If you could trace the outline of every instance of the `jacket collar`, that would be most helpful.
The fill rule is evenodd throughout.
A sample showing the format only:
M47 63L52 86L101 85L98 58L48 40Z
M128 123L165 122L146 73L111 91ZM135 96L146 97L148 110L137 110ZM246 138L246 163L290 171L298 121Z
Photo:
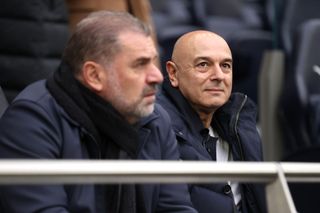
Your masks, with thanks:
M157 109L157 104L155 104L155 108L153 112L149 116L142 118L136 125L137 130L138 128L139 134L139 145L137 149L137 154L139 157L140 152L143 148L145 143L147 142L151 132L150 128L148 126L151 122L160 117L160 115Z
M228 101L221 107L215 112L213 119L211 124L218 133L220 137L227 141L230 141L230 135L232 135L237 134L233 131L235 131L236 122L240 115L241 110L242 110L245 103L247 103L247 96L241 93L232 93L232 94Z
M204 128L204 127L201 120L199 116L189 103L181 93L179 90L171 86L171 84L168 78L165 78L165 79L162 86L162 91L166 97L170 100L178 110L180 116L178 117L182 118L187 126L187 131L194 135L198 135Z
M183 119L185 124L187 128L184 133L185 135L189 132L193 135L198 135L204 128L201 120L199 116L189 103L184 97L179 90L171 86L171 84L168 78L165 78L162 86L162 90L163 94L177 109L179 114L179 118ZM221 107L215 112L212 121L211 125L218 133L221 138L227 141L230 141L230 130L234 128L235 123L237 119L237 116L240 112L247 98L246 95L239 93L232 93L230 99ZM173 124L177 122L176 120L173 120Z

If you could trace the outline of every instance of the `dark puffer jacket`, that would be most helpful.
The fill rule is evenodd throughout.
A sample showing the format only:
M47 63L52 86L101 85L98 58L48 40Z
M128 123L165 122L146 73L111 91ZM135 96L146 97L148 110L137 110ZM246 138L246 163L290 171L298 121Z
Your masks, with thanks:
M95 154L99 152L97 141L86 129L68 115L48 91L45 85L45 81L39 81L27 87L11 104L0 120L0 158L57 159L89 159L88 142L91 148L95 148ZM101 186L97 187L90 185L46 185L26 186L18 185L16 186L0 186L0 208L1 212L15 213L26 212L41 212L52 213L56 212L65 213L69 212L78 213L105 213L106 202L113 202L106 198ZM139 150L137 150L137 159L154 160L177 160L179 156L174 133L171 129L169 116L161 106L156 105L154 113L142 120L139 124ZM144 209L142 212L152 213L159 212L194 213L186 185L180 184L149 184L137 186L137 205ZM125 134L119 129L120 134ZM100 158L98 155L92 158Z
M0 48L0 83L6 95L9 102L25 87L32 82L48 77L58 67L63 49L67 41L69 32L68 27L68 15L65 0L29 0L25 1L17 0L2 0L0 8L0 25L1 29Z
M262 149L261 140L256 128L256 108L253 102L248 99L245 95L238 93L232 95L229 101L214 114L213 120L211 125L223 140L228 142L231 149L234 161L262 161ZM159 94L158 101L169 114L173 123L173 127L177 138L180 152L182 160L213 160L206 148L202 145L203 137L201 131L204 127L198 115L179 91L171 86L167 78L163 85L162 93ZM194 207L201 213L209 213L213 212L226 213L231 213L236 211L230 187L227 183L215 184L193 184L189 186L189 189ZM265 197L263 187L255 184L240 184L242 197L242 213L258 213L265 212Z

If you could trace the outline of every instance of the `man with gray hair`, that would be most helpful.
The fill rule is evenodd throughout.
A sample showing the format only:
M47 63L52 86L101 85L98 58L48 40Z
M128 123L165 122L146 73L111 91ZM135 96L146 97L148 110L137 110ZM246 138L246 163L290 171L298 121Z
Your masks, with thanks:
M179 158L175 136L171 129L170 118L160 106L155 104L155 98L158 86L163 80L161 73L155 64L158 55L148 27L128 13L101 11L92 14L78 24L65 49L60 67L49 79L40 81L28 86L12 103L4 114L0 121L0 158L5 159L11 158L20 159L132 159L175 160ZM18 212L73 212L98 213L102 212L123 213L179 212L180 213L195 212L190 201L186 186L182 184L164 185L166 184L132 185L41 185L31 186L19 185L1 186L0 204L3 212L13 213Z

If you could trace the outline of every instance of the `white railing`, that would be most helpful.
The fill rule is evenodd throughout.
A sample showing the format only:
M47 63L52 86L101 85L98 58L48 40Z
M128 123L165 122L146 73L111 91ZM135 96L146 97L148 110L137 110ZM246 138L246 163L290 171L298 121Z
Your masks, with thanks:
M82 160L0 160L0 184L20 184L25 183L29 184L58 183L156 183L169 183L196 182L200 183L211 182L224 182L228 180L242 182L264 182L268 184L266 188L268 208L270 213L295 213L296 211L293 201L288 188L287 182L320 182L320 164L316 163L287 163L265 162L261 163L243 162L236 162L222 163L198 161L120 161Z

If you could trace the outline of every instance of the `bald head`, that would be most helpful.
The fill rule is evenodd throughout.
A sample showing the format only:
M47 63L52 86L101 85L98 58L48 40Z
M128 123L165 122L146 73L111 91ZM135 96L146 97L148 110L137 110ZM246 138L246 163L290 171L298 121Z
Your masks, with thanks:
M218 47L223 47L228 50L231 56L231 51L226 41L220 36L215 33L209 31L199 30L197 31L193 31L185 34L180 37L175 44L174 47L172 55L172 60L178 64L180 64L186 61L192 57L196 57L195 54L199 54L200 51L204 51L208 45L212 45L213 47L217 46Z
M172 57L172 61L167 62L166 67L171 85L179 90L182 94L189 102L194 109L198 112L206 127L210 125L213 113L220 107L227 102L231 94L232 86L232 56L231 51L226 41L221 36L209 31L194 31L183 35L177 41L174 47Z

